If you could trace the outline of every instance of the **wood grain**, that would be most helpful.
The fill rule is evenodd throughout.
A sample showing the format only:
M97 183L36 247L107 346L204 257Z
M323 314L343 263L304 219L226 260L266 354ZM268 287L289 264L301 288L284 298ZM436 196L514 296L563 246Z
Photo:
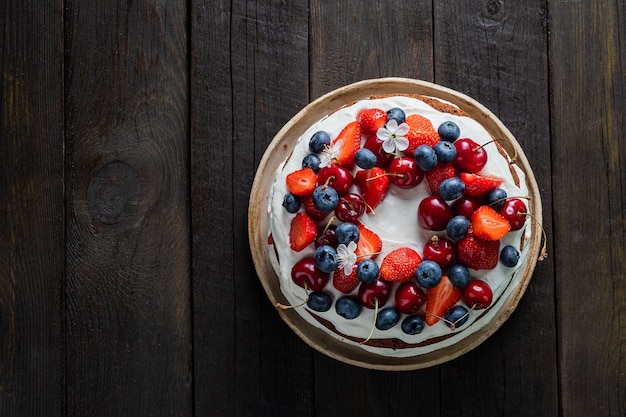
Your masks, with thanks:
M41 3L25 1L21 2L4 2L0 14L0 45L2 70L0 94L0 415L63 416L65 404L64 386L63 303L64 268L64 214L63 117L62 2L56 1Z
M186 9L182 4L147 1L127 3L74 1L66 2L66 149L70 173L67 184L67 279L66 332L67 416L157 415L161 416L190 415L192 408L192 392L189 248L188 125Z

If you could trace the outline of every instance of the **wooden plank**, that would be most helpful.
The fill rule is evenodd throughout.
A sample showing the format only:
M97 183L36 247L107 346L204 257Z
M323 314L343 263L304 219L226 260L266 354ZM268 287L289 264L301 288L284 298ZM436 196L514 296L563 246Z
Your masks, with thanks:
M63 363L64 357L63 344L64 216L63 183L64 179L63 140L63 1L41 2L8 0L0 10L0 64L2 68L0 92L0 372L0 416L63 416L65 405Z
M626 102L626 50L623 43L626 38L626 7L623 2L605 1L586 2L550 1L551 28L550 57L552 65L551 79L553 152L560 157L553 161L555 220L555 241L560 246L555 260L557 273L559 346L562 416L621 416L626 414L626 384L624 380L626 357L625 331L626 313L626 183L626 146L624 106Z
M125 3L75 1L66 2L66 108L67 193L67 225L66 384L68 416L173 415L192 415L192 402L189 206L188 85L186 5L180 2L137 1Z
M546 1L533 3L489 1L480 3L460 2L452 4L438 4L435 9L436 28L435 39L435 81L470 95L491 110L511 131L523 148L538 181L542 197L544 218L543 223L547 230L551 230L551 173L549 120ZM443 415L466 414L466 410L472 410L472 415L495 415L525 416L536 414L539 409L542 415L558 416L558 393L553 268L549 260L537 265L534 276L516 311L498 332L475 350L442 367L442 396L445 392L454 393L452 401L445 401L442 405Z

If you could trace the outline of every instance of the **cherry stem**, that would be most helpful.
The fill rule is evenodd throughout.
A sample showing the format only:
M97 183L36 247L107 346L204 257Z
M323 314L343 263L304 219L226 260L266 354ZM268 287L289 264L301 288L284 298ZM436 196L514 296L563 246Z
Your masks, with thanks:
M501 142L505 142L505 140L502 140L494 139L472 149L473 153L483 148L487 145L493 143ZM509 164L513 164L517 162L516 161L518 154L517 150L514 146L514 155L509 162Z
M505 201L509 199L517 198L521 198L529 200L533 200L531 196L508 196L496 200L488 204L490 206L494 205L500 202Z
M542 243L539 256L538 257L538 261L542 261L547 259L548 255L547 248L547 235L545 230L543 226L534 216L527 212L521 212L519 211L515 213L518 215L524 215L528 217L532 220L539 225L542 231Z
M369 178L366 179L367 182L381 178L387 176L391 176L404 177L404 174L400 173L385 173L383 174L382 174Z
M336 216L332 216L327 223L324 228L322 232L322 235L326 233L329 228L336 218Z
M433 235L430 240L433 244L433 247L438 250L439 248L439 237L437 235Z
M374 319L371 330L367 338L359 343L362 345L365 344L369 341L373 334L375 327L376 319L378 311L379 303L379 301L377 297L375 299L375 304Z
M324 184L324 188L325 187L329 186L330 182L334 180L335 180L335 176L334 175L330 175L326 180Z
M365 258L365 257L378 255L382 253L382 252L378 251L380 252L374 252L361 255L357 256L357 259L361 258Z
M292 309L300 307L304 305L308 302L309 296L308 286L306 281L305 280L304 287L304 288L306 292L306 298L302 303L295 305L287 305L280 303L276 303L275 307L282 310Z

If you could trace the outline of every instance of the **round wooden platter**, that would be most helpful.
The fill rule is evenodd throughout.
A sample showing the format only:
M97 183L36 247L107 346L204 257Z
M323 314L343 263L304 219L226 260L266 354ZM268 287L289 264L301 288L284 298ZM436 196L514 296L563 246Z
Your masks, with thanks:
M530 222L531 232L529 255L516 287L497 313L484 329L469 336L449 347L418 356L403 358L392 358L377 355L340 341L311 325L294 312L277 309L278 313L297 335L313 348L326 355L349 364L372 369L395 371L425 368L451 360L473 349L494 333L511 315L525 291L533 273L542 242L542 233L541 229L542 211L540 196L536 181L522 148L510 132L489 110L473 99L456 91L429 82L403 78L382 78L357 82L335 90L313 101L290 120L276 135L266 150L257 170L251 191L248 213L248 228L251 251L257 274L272 304L287 302L280 290L279 281L268 258L268 237L267 210L268 196L276 169L290 154L297 140L309 126L336 109L356 101L374 96L394 94L416 94L440 99L452 103L478 121L496 138L504 139L500 144L512 155L516 155L516 163L525 173L530 196L529 207L536 221Z

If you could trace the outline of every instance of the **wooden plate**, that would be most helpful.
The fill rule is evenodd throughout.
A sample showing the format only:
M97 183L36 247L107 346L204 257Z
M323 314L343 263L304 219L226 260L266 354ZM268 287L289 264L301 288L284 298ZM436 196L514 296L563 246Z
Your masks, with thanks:
M337 89L315 100L293 117L277 134L268 147L258 167L251 191L248 214L248 229L252 256L260 280L272 304L287 302L280 290L279 281L268 258L267 249L268 226L267 221L267 210L268 196L277 167L291 152L296 140L314 123L333 110L361 99L366 99L373 95L400 94L417 94L438 98L453 103L480 123L495 137L507 139L501 144L511 156L516 154L517 165L525 172L530 196L529 207L537 221L530 222L531 232L529 255L517 286L497 313L484 329L465 338L454 345L425 354L406 358L393 358L380 356L341 342L305 321L297 314L277 309L277 313L306 343L325 355L350 364L367 368L383 370L410 370L428 367L451 360L476 347L501 327L514 310L527 287L535 267L542 241L541 223L542 219L542 207L537 183L523 151L509 130L486 108L471 98L453 90L428 82L402 78L383 78L362 81Z

